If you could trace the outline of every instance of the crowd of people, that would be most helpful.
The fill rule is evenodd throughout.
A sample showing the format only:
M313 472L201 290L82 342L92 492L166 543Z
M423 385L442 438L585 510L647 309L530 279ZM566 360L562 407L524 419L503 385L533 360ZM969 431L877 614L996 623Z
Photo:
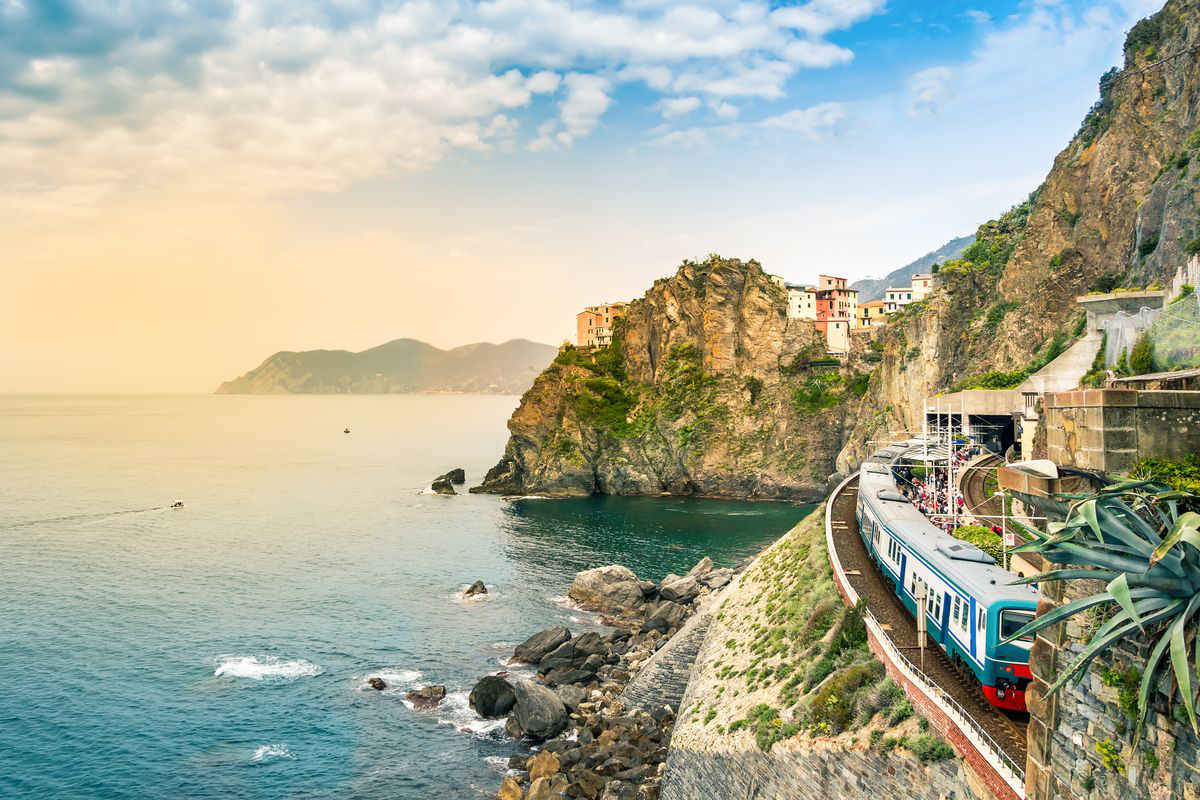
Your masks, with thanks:
M946 466L942 465L926 466L900 466L896 468L897 483L903 495L911 502L936 526L948 532L953 532L954 521L951 516L952 502L960 524L965 524L968 512L957 486L949 486ZM968 444L954 449L952 457L956 472L967 463L983 453L983 447L978 444Z

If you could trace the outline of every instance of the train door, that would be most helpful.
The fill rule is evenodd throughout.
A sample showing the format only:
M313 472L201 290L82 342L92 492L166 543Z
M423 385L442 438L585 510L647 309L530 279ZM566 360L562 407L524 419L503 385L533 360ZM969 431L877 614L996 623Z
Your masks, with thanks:
M947 592L941 605L941 616L940 620L941 634L941 639L944 645L947 639L947 635L951 611L951 597L949 592Z

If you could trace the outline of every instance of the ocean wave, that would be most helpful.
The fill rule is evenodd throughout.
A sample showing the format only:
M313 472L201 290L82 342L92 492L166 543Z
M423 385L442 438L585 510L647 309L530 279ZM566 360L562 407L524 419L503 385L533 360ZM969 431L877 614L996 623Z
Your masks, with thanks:
M295 757L290 751L286 744L271 744L259 746L255 751L251 758L251 762L258 763L277 758L294 759Z
M255 656L218 656L214 677L229 677L246 678L258 681L290 681L299 678L320 675L324 669L303 659L281 660L272 656L266 656L261 659Z
M467 691L449 692L437 709L438 723L454 727L458 731L469 734L477 738L484 739L498 740L506 738L504 732L506 719L490 720L479 717L469 705L469 695Z
M374 677L382 679L387 685L383 692L387 693L395 691L406 691L414 687L424 674L418 670L385 668L365 675L356 677L357 688L364 691L368 690L375 691L369 684L369 680Z

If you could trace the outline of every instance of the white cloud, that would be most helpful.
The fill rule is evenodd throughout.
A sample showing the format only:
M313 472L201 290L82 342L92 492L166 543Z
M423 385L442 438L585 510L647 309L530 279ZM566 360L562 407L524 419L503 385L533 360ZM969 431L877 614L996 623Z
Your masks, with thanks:
M859 21L882 11L885 5L885 0L812 0L804 4L777 9L770 15L775 23L790 28L801 30L813 36L822 36L835 30L843 29Z
M882 11L883 0L810 0L802 5L772 10L770 0L628 0L611 5L583 0L412 0L378 13L372 3L345 0L331 7L316 0L247 0L223 14L191 5L129 0L123 4L82 6L79 28L109 36L101 55L45 45L10 54L9 78L0 77L0 177L16 196L88 187L65 195L81 198L134 186L186 184L256 193L336 190L356 181L401 170L428 168L456 150L483 151L510 147L521 116L539 133L527 145L536 152L571 145L595 130L621 85L636 82L659 95L663 117L679 116L706 105L722 120L738 116L730 98L783 99L787 82L803 70L848 63L854 53L821 37ZM19 39L39 42L23 0L0 0L4 19ZM561 93L553 126L533 99Z
M917 116L923 113L938 113L949 94L949 86L954 74L953 70L945 66L938 66L922 70L911 76L908 82L908 90L910 98L908 112L910 116Z
M988 24L992 22L992 17L990 13L984 10L970 9L964 12L967 17L977 24L982 25Z
M828 102L803 109L798 109L764 119L758 123L759 127L797 133L814 140L818 139L823 132L847 118L847 109L842 103Z
M703 102L697 97L691 96L663 98L656 106L664 118L670 119L688 114L700 108Z

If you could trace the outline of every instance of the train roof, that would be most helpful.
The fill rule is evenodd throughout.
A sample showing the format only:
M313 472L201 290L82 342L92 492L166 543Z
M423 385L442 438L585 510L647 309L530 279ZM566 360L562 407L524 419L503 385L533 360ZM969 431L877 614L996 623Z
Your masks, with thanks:
M953 576L953 580L985 606L999 601L1036 602L1040 593L1031 586L1009 584L1016 577L995 563L994 559L972 544L956 538L936 527L910 502L898 491L889 465L867 462L860 470L859 493L882 520L895 529L924 560L946 576Z

